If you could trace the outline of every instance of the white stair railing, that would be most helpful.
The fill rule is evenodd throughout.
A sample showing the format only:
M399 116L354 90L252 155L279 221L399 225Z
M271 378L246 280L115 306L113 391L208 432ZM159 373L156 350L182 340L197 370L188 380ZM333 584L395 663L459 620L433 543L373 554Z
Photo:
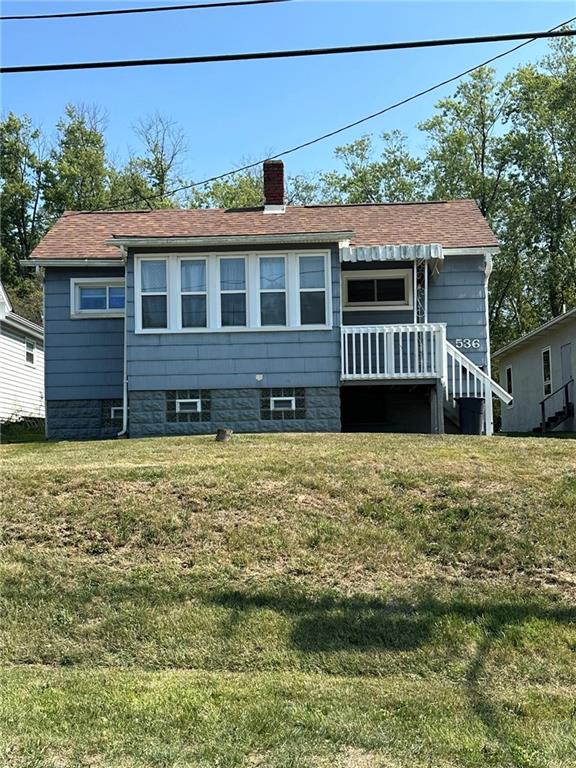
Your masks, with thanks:
M446 354L444 364L444 374L443 381L447 400L451 400L454 405L456 398L465 397L476 397L483 398L485 402L484 415L484 431L486 435L493 435L493 420L492 397L496 396L507 405L512 402L513 397L486 373L455 347L447 340L445 346Z
M430 324L399 324L387 326L343 326L341 336L342 380L441 378L444 352L445 327L441 324Z

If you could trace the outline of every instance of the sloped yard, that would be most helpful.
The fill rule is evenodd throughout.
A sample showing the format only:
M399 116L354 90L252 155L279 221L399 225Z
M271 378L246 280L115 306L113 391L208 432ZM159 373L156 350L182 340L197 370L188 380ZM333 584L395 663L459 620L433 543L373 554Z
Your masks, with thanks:
M10 445L2 447L0 564L0 765L29 768L127 767L414 768L480 767L573 768L576 752L576 441L385 435L236 436L227 444L208 438L176 438L108 442Z

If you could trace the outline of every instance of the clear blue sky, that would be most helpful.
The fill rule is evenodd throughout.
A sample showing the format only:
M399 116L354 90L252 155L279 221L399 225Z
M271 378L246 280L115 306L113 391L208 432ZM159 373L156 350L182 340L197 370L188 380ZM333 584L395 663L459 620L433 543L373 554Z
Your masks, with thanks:
M5 75L2 84L2 112L27 113L50 134L68 102L100 105L108 115L107 139L111 152L120 160L139 148L130 128L139 119L157 110L179 122L186 131L189 149L184 173L197 179L228 170L244 158L252 159L292 146L383 107L512 46L504 43L427 50L355 54L304 59L154 67L136 69ZM254 7L183 11L113 17L3 22L2 57L4 65L107 59L140 58L341 45L544 30L576 14L576 2L567 2L343 2L297 0L291 3ZM365 133L400 128L409 135L413 152L421 150L422 140L414 126L430 114L437 99L453 90L452 86L286 159L289 174L335 167L333 149ZM130 0L3 1L3 14L128 7ZM520 63L537 60L546 52L547 44L539 40L496 64L500 77ZM132 0L134 7L145 3L178 5L178 0Z

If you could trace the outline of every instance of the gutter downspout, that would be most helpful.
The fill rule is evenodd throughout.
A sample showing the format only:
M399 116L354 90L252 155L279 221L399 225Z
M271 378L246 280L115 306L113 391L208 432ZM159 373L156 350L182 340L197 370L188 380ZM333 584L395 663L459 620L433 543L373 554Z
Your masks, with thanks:
M123 367L123 388L122 421L122 429L117 435L118 438L128 437L128 385L127 362L127 344L128 338L127 319L127 272L128 268L127 261L127 249L123 246L121 246L122 259L124 263L125 293L124 331Z

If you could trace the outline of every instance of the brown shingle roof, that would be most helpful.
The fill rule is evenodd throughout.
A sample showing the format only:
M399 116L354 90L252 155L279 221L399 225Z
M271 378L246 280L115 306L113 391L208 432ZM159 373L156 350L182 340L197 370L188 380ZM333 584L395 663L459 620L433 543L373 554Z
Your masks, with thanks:
M114 236L155 237L176 237L293 234L298 233L353 231L352 245L369 245L439 243L445 248L494 247L498 242L473 200L456 200L446 202L400 203L372 205L287 207L284 214L264 214L262 209L210 209L115 212L67 212L59 219L32 253L31 258L62 259L91 259L120 257L118 249L105 243Z

